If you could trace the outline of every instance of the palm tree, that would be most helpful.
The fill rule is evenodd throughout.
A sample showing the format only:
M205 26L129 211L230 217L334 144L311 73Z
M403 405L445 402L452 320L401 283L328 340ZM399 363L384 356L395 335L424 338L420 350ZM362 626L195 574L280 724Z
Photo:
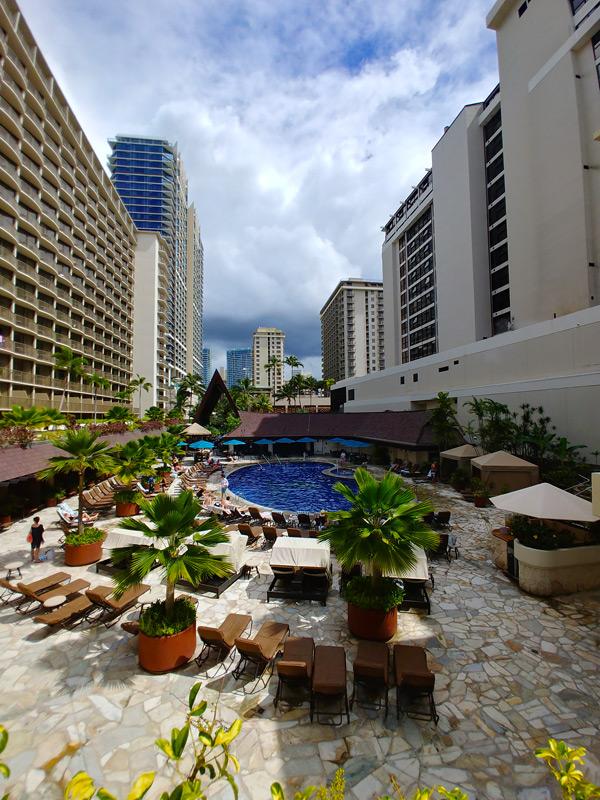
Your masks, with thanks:
M26 408L19 405L14 405L11 409L3 414L0 420L0 427L21 427L29 429L40 429L48 427L51 424L65 424L66 420L63 414L54 409L49 409L41 407L36 407Z
M108 422L132 422L135 418L133 412L127 407L120 405L116 405L111 407L104 417L104 420Z
M110 388L111 382L103 376L95 372L84 375L85 382L93 386L93 400L94 408L93 415L94 423L97 419L97 397L99 388L106 389Z
M456 403L450 396L448 392L439 392L437 396L437 406L432 410L428 424L430 425L433 431L436 442L441 451L463 439L461 427L456 416Z
M91 432L85 429L67 431L52 443L67 455L52 456L49 460L49 466L40 473L40 478L51 480L58 475L72 473L76 473L78 477L78 532L83 533L83 494L85 483L85 474L88 469L101 474L110 472L114 464L111 446L105 442L97 441L99 434Z
M65 373L65 382L59 408L62 411L66 395L70 388L70 381L74 378L81 378L85 372L85 367L88 362L84 357L78 356L68 347L62 346L54 353L55 369Z
M285 364L291 367L291 376L293 379L294 373L294 369L298 369L304 366L295 355L289 355L284 358L284 364Z
M275 396L275 400L287 400L288 407L291 400L296 401L296 391L294 387L290 385L289 381L284 384L280 390Z
M185 411L185 407L188 400L192 400L194 396L201 397L204 393L204 384L201 376L193 373L187 373L179 383L177 389L175 405Z
M324 391L325 396L329 396L331 388L335 382L332 378L326 378L319 381L319 388Z
M175 603L175 584L182 579L196 586L204 579L211 577L223 577L232 571L232 565L222 556L213 555L208 548L229 541L215 518L209 518L197 528L196 519L202 508L190 491L184 491L178 497L162 494L151 500L140 500L140 506L146 519L127 518L121 524L122 528L144 534L147 542L111 550L111 557L115 564L128 564L127 569L115 577L117 595L143 582L158 561L161 567L166 588L165 608L166 618L172 616Z
M149 391L152 387L152 383L148 381L144 376L137 374L135 378L131 380L129 384L129 388L134 390L138 389L138 417L142 415L141 409L142 395L142 391Z
M344 496L351 505L351 509L328 513L328 522L334 522L319 535L320 541L329 541L341 566L347 570L361 563L367 567L372 577L374 591L385 573L401 575L415 566L417 560L412 545L428 549L436 548L439 543L439 536L423 521L423 517L434 509L429 501L418 501L397 474L390 472L378 480L362 467L353 473L358 486L356 493L346 484L339 482L334 485L335 490Z
M305 378L301 373L297 373L292 376L288 382L289 387L295 392L299 405L301 405L301 393L305 387Z
M282 362L279 357L274 355L270 357L266 364L264 365L264 369L266 370L270 377L273 370L276 370L282 367ZM274 394L274 383L273 381L272 393Z
M251 399L250 406L249 410L257 412L266 413L272 411L272 405L269 399L268 395L261 393L255 396Z
M238 410L250 410L254 397L257 393L257 390L254 386L251 379L246 376L238 381L235 386L231 388L231 393L235 401Z
M594 456L596 466L598 463L598 456L600 456L600 450L593 450L595 451L591 451L591 455Z
M164 432L159 436L145 436L140 441L144 442L147 447L151 450L156 459L162 461L165 466L170 464L174 455L182 452L184 448L179 445L180 437L168 432Z
M135 390L129 387L127 387L114 393L115 399L130 401L133 394Z
M157 406L150 406L146 411L144 415L144 419L150 421L164 421L165 417L165 411Z
M319 382L311 375L303 376L304 384L304 389L309 392L309 406L312 406L312 397L319 387Z
M140 475L151 474L155 456L148 444L145 437L141 439L129 441L122 445L116 445L113 450L114 463L114 474L124 483L128 485L132 484Z

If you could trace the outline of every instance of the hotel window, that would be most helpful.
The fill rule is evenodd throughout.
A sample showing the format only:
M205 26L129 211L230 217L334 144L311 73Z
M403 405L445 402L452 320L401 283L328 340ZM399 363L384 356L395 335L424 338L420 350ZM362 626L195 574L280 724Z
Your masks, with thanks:
M573 14L576 14L579 9L585 4L586 0L570 0L571 5Z
M594 58L599 83L600 85L600 31L594 35L591 41L592 42Z

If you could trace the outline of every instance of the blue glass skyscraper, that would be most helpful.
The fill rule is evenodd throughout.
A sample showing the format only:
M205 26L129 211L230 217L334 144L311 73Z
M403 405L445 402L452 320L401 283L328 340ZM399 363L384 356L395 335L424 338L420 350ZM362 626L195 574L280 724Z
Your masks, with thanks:
M240 348L227 351L227 385L230 389L237 384L241 379L246 378L252 379L252 348Z

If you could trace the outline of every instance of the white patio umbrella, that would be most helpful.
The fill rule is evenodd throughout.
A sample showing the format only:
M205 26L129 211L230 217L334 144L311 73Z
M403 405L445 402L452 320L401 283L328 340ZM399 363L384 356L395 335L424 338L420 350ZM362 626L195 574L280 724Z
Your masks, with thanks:
M600 518L593 513L591 503L566 491L547 483L540 483L536 485L490 498L495 507L508 513L544 519L586 522L598 522Z

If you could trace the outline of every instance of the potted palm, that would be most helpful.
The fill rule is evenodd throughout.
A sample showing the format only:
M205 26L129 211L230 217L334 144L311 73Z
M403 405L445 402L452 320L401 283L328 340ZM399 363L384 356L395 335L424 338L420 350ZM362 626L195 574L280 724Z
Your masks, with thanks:
M118 517L129 517L139 513L139 506L140 492L136 490L135 485L139 477L143 475L151 474L154 455L144 440L134 440L114 448L115 465L114 470L115 476L124 484L124 488L115 493L116 513Z
M139 621L138 654L140 667L151 673L167 672L188 662L194 653L196 645L196 608L185 598L175 598L175 586L178 581L185 581L196 587L204 578L223 577L232 571L232 567L223 556L213 555L209 548L229 540L216 520L209 518L199 528L195 527L195 520L201 509L192 492L186 491L175 497L162 494L151 500L140 500L140 506L146 518L126 518L121 524L122 528L144 534L145 542L111 550L112 561L120 568L115 577L117 597L129 588L143 582L157 562L162 569L166 590L165 600L153 603L141 612Z
M49 459L49 466L39 474L42 479L52 480L59 475L76 473L78 482L78 524L77 533L80 538L84 533L83 515L84 507L83 498L86 471L92 471L103 474L109 472L114 464L110 445L98 440L98 434L84 429L68 430L53 440L54 445L66 454L53 456ZM92 544L90 542L73 539L71 546L67 541L65 549L65 564L70 565L80 565L80 557L91 558L82 563L93 563L101 558L102 541L104 533L101 537L96 537L93 550L87 550L83 557L76 548Z
M359 638L386 641L395 634L397 627L397 607L402 601L403 593L397 581L384 575L402 576L416 565L416 556L413 546L432 549L439 545L439 536L423 521L423 517L434 509L429 501L418 501L397 474L388 471L380 481L361 467L353 473L358 486L356 492L340 481L333 486L350 502L350 509L327 514L328 526L319 536L320 540L329 542L342 568L347 571L360 564L369 575L351 578L344 590L348 606L348 623L350 631Z

